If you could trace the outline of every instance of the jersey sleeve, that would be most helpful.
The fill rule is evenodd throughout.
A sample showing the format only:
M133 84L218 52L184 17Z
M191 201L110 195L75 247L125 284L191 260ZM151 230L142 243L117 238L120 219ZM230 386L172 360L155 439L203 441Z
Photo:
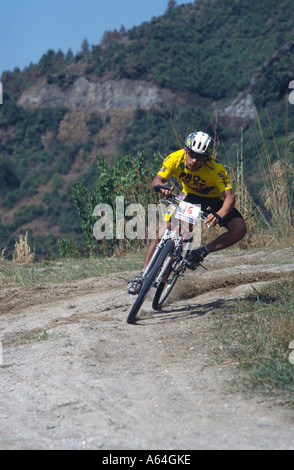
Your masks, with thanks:
M219 189L220 193L221 193L226 190L232 189L232 188L229 177L226 170L225 169L221 164L219 169L217 173L218 179L217 185Z
M173 160L171 157L171 155L167 156L169 157L166 157L160 170L157 174L163 178L167 180L173 176L174 172L174 167Z

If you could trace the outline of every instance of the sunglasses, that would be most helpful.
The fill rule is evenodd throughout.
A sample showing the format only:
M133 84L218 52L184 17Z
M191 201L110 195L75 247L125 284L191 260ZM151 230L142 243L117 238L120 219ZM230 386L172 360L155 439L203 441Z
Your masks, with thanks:
M202 154L200 154L189 149L187 149L188 154L190 157L191 158L203 159L207 159L207 156L206 156Z

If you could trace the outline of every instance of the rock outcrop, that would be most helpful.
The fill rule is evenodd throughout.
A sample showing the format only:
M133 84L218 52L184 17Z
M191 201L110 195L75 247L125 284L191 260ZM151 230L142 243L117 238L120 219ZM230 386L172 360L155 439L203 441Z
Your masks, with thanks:
M248 93L246 94L239 93L230 103L227 107L220 111L220 117L226 117L232 120L236 120L244 122L254 120L257 116L256 110L251 94Z
M73 83L68 88L63 89L56 84L49 84L43 79L33 86L23 92L18 100L18 105L27 108L34 108L64 106L73 109L79 108L80 109L86 108L96 111L116 109L124 109L147 108L157 105L162 105L171 101L173 95L170 91L163 89L156 85L144 81L124 79L117 81L111 79L92 82L81 76L75 79Z
M117 80L104 78L96 81L90 81L82 75L74 79L67 87L61 87L54 83L48 83L44 77L22 93L18 100L18 105L28 109L37 108L63 106L71 110L90 111L102 112L127 109L132 110L139 108L147 109L156 106L173 105L184 106L195 103L195 106L199 106L199 98L197 94L189 93L180 93L176 94L169 90L147 81L125 79ZM248 90L243 90L224 107L221 102L213 102L213 108L218 114L220 118L228 119L232 122L247 122L256 118L256 111L252 97ZM206 103L208 112L212 104Z

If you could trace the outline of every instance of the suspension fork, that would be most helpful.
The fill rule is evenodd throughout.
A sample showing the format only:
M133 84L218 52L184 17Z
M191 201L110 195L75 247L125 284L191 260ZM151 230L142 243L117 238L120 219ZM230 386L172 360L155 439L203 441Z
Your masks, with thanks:
M144 270L142 274L143 281L145 279L151 270L157 258L165 243L166 239L171 238L169 237L170 231L167 229L165 233L160 241L157 245L155 250L147 266Z
M168 257L166 259L155 281L155 286L157 286L162 282L166 282L172 270L172 266L175 260L179 259L181 255L183 250L182 242L179 238L174 238L174 246Z

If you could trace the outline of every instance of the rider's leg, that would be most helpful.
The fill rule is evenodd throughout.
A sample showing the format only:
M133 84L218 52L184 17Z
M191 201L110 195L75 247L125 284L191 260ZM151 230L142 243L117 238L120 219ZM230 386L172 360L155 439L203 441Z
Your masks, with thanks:
M229 247L233 245L239 241L245 236L246 232L246 226L245 222L243 218L233 218L227 225L228 231L222 234L213 241L211 243L207 244L207 248L209 252L218 251Z
M188 264L187 267L193 270L201 263L208 253L221 250L229 247L233 245L239 241L243 238L246 232L246 225L243 218L234 218L229 222L227 224L227 232L222 234L213 241L205 246L191 251L191 252L187 260Z

